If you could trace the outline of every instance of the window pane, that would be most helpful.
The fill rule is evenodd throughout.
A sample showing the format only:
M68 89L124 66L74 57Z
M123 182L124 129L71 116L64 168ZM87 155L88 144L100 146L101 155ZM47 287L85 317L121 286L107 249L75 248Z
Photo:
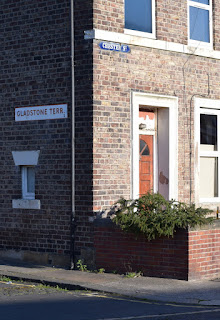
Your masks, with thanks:
M148 146L145 141L141 140L140 141L140 155L146 155L144 156L150 155L149 147Z
M200 160L200 197L203 198L209 198L218 197L218 159L213 157L214 158L208 157L201 157Z
M202 9L190 6L190 39L195 40L206 42L210 42L209 22L209 11L207 10Z
M198 3L200 3L204 4L209 5L209 0L190 0Z
M145 32L152 33L152 1L150 0L125 0L125 28Z
M203 151L217 151L217 115L200 114L200 150Z
M33 167L27 167L27 192L30 193L34 193L35 191L35 172Z

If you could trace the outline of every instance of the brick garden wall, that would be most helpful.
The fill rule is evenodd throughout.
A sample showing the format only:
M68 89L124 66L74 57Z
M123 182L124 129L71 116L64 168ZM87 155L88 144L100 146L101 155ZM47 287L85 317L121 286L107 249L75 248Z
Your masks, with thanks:
M220 273L220 224L218 220L210 227L204 227L201 229L193 230L189 232L189 279L211 278L215 278L219 277Z
M201 279L205 278L212 279L219 277L220 273L220 224L217 220L213 225L204 227L202 229L188 230L178 230L173 238L160 238L149 242L143 237L136 238L134 235L126 233L122 231L107 219L106 221L101 221L97 220L95 224L95 235L94 239L96 254L96 269L104 268L108 271L115 271L123 273L130 272L137 272L142 271L144 275L149 276L172 278L186 280Z
M48 1L40 0L0 0L0 18L1 22L0 31L1 44L0 49L0 65L1 73L0 78L1 96L0 109L1 113L0 144L1 149L0 164L1 181L0 186L0 251L10 250L16 258L21 252L28 257L37 260L37 255L45 263L56 263L55 257L60 257L60 262L68 264L70 252L71 183L71 79L70 2L54 0ZM22 151L24 150L40 150L39 162L36 168L36 199L41 200L41 210L32 210L12 209L12 199L21 199L21 172L14 164L11 151ZM61 104L68 103L68 118L64 119L40 121L15 122L14 108L20 107Z
M187 273L188 263L187 259L188 247L188 237L187 232L181 230L177 232L174 238L162 238L148 242L144 237L136 238L134 235L125 233L115 226L109 221L104 221L102 222L96 222L94 237L94 241L96 253L96 269L103 268L107 271L116 271L121 273L132 272L137 272L141 271L145 276L152 276L174 278L187 280ZM108 225L101 225L105 223Z

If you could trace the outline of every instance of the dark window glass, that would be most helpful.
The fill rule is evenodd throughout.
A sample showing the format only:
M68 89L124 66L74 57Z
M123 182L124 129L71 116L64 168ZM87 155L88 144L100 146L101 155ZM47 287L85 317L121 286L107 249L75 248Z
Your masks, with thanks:
M35 172L34 167L27 167L27 192L30 193L34 193L35 191Z
M145 141L141 140L140 141L140 154L142 155L146 155L144 156L150 155L149 148Z
M200 144L213 145L214 147L214 151L218 150L217 149L217 117L216 115L200 114Z
M209 43L210 41L209 21L209 11L207 10L202 9L190 6L190 39L194 40L201 41Z
M152 33L152 1L150 0L125 0L125 28L144 32Z

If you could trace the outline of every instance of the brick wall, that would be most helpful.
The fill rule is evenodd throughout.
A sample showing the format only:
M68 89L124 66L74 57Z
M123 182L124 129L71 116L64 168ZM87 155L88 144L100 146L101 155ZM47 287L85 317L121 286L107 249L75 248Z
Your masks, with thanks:
M132 130L131 103L131 92L135 91L172 96L177 96L178 103L178 200L189 202L190 198L194 201L194 158L192 160L190 169L190 143L194 155L194 105L190 102L193 95L202 95L206 96L210 88L209 99L220 99L220 90L218 84L218 75L220 71L220 61L214 59L130 45L131 52L127 54L102 50L99 47L99 41L83 40L83 31L95 28L108 31L123 33L124 25L124 0L111 0L107 1L95 0L87 2L76 21L77 37L76 47L78 51L76 63L76 72L77 76L76 91L77 102L76 107L77 126L76 137L76 170L77 174L76 179L76 219L77 223L76 242L77 253L79 256L86 247L93 250L93 235L92 218L98 214L105 213L120 197L131 198L131 134ZM187 3L182 1L167 1L157 0L156 5L156 18L157 40L187 44ZM215 7L214 18L215 22L214 35L215 47L218 48L218 34L220 29L217 21L219 9L216 2ZM87 80L92 78L93 82L92 88L88 86ZM80 2L76 0L77 8L81 6ZM208 88L208 73L210 81L210 87ZM91 133L89 124L93 127ZM190 192L190 182L193 186ZM83 119L86 112L87 119ZM190 132L190 118L192 119ZM87 14L88 20L84 19ZM81 71L80 67L85 66ZM93 156L88 155L92 152Z
M170 0L156 0L155 3L156 11L155 15L156 19L156 38L159 40L184 44L187 44L188 40L188 24L187 1L177 0L176 1ZM124 0L111 0L107 1L99 0L94 0L94 28L108 31L124 33ZM219 51L219 36L220 30L219 17L219 13L220 9L217 1L213 1L213 21L214 31L213 35L214 39L215 49Z
M144 275L151 276L173 278L186 280L203 279L203 278L212 279L219 277L220 273L220 225L219 221L215 221L212 225L206 226L201 229L197 228L193 230L177 230L173 238L160 238L149 242L143 237L136 238L134 235L123 232L108 219L104 219L95 221L95 233L94 240L96 252L96 268L104 268L108 271L115 271L123 273L130 272L137 272L142 271Z
M174 42L178 43L187 44L187 36L188 38L187 29L187 1L177 0L178 1L167 0L169 1L157 0L156 3L156 36L158 40L162 40L170 42Z
M189 279L211 278L215 278L219 277L220 271L220 231L219 222L217 221L214 225L209 228L204 227L200 230L198 229L194 231L189 231Z
M108 1L98 0L94 0L94 28L115 32L123 32L124 28L124 0L112 0Z
M0 5L0 17L1 21L0 30L1 37L0 58L1 73L0 77L1 97L0 107L1 113L1 127L0 144L1 148L0 165L1 178L0 187L0 251L8 250L24 252L29 251L45 257L44 261L53 263L51 255L63 257L63 262L69 260L70 246L71 187L71 87L70 12L69 2L56 0L46 1L33 0L29 1L19 0L1 0ZM39 162L36 168L36 199L41 200L41 210L30 210L12 209L12 199L21 199L21 174L19 168L15 166L12 156L12 151L40 150ZM68 103L68 119L39 121L15 122L14 107L21 107L60 104L58 103Z
M0 184L0 224L1 232L0 243L1 249L25 250L69 256L70 248L71 184L71 95L70 2L59 0L44 1L2 0L0 5L1 29L1 73L0 80L2 97L0 106L2 117L0 144L2 150L0 159L2 180ZM124 32L124 1L120 0L103 1L99 0L75 0L74 4L75 36L75 161L75 252L78 257L84 252L91 262L94 247L92 218L110 208L121 195L130 199L131 189L131 91L177 96L179 104L178 133L179 141L178 150L179 200L189 201L190 181L194 176L189 167L190 140L189 123L191 114L193 122L194 111L190 104L191 97L196 94L206 95L208 91L207 73L210 77L210 99L220 99L219 78L220 64L217 60L141 47L131 45L131 53L127 54L99 50L99 41L84 40L84 31L96 28L116 32ZM39 164L36 169L36 198L41 199L42 209L37 211L12 210L11 199L21 198L21 176L18 168L14 167L11 152L17 150L40 150ZM157 39L187 44L187 5L181 1L167 1L157 0L156 7ZM14 107L25 106L47 105L68 102L68 119L20 123L14 122ZM215 29L214 39L216 49L219 45L219 27L218 23L219 9L215 1ZM194 127L192 122L192 142Z
M96 269L103 268L107 271L116 271L121 273L132 272L138 272L140 271L146 276L166 277L187 280L188 260L188 236L186 231L182 230L178 230L174 238L160 238L156 240L148 241L143 237L136 238L135 236L124 232L110 223L110 221L105 221L103 222L96 222L94 237L94 240L96 252Z
M74 223L75 227L75 249L76 261L81 254L89 260L88 265L92 264L93 256L92 252L93 242L92 226L88 219L94 216L93 208L93 192L92 188L93 170L93 82L93 49L92 40L84 41L84 31L92 29L93 7L93 0L84 1L78 0L74 2L75 12L74 16L75 24L75 219Z
M189 102L195 94L207 96L208 90L208 73L210 81L210 99L220 99L220 90L218 84L218 74L220 70L220 61L196 56L192 56L155 49L131 46L131 53L125 54L101 50L98 45L99 41L94 41L94 124L94 145L93 149L94 155L94 190L95 194L94 203L96 210L102 210L106 207L110 206L122 196L130 198L131 142L131 95L131 91L137 91L178 97L178 150L179 200L188 202L190 197L190 179L192 183L192 191L194 190L194 164L193 159L190 173L190 129L189 122L191 113L192 121L191 125L192 145L192 151L194 155L194 104ZM195 195L192 193L192 201Z
M213 26L214 36L213 40L214 42L214 46L215 50L220 50L220 9L219 2L216 0L214 0L213 3Z

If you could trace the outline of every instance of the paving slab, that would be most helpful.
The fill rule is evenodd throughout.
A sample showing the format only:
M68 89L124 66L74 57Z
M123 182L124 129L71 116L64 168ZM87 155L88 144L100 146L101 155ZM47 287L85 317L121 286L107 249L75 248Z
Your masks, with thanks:
M127 296L134 298L165 302L178 303L208 305L220 305L220 282L218 278L216 281L206 280L186 281L170 279L146 277L127 278L122 275L106 273L100 273L84 272L46 266L42 266L12 261L4 261L0 260L0 276L2 275L14 278L19 278L25 280L38 281L44 283L65 286L71 289L85 289L117 294Z

